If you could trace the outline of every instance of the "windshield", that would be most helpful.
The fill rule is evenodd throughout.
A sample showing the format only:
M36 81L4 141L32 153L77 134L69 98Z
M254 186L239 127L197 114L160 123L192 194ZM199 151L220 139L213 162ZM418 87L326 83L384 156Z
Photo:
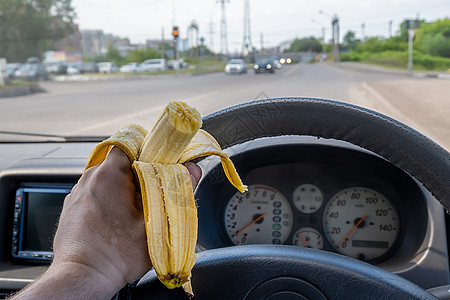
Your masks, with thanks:
M324 0L301 3L295 0L267 1L216 1L209 0L173 1L39 0L0 0L0 58L6 59L7 64L23 64L21 70L36 68L36 64L25 64L30 57L44 63L47 69L32 77L24 73L3 71L4 85L0 87L0 141L15 140L14 133L28 134L36 140L36 135L71 137L108 137L124 124L135 122L149 129L163 107L171 100L182 100L197 108L204 115L235 104L265 98L301 96L334 99L366 107L390 116L422 132L450 150L450 4L449 0L400 0L336 1ZM242 63L241 58L247 67L227 68L227 63ZM264 61L272 67L255 66L256 61Z

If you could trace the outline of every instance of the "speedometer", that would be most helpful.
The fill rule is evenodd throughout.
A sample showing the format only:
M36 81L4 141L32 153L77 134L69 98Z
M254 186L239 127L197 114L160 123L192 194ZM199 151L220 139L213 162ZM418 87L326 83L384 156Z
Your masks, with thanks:
M228 235L235 245L254 244L281 244L285 242L291 233L293 221L292 209L287 199L277 190L269 186L257 184L259 185L250 185L247 192L243 193L237 192L228 202L225 210L224 223Z
M397 212L392 203L385 197L374 190L363 187L354 187L345 189L339 192L332 197L327 204L324 210L323 221L323 225L326 236L333 247L342 254L363 260L373 260L382 256L393 246L399 234L400 224Z

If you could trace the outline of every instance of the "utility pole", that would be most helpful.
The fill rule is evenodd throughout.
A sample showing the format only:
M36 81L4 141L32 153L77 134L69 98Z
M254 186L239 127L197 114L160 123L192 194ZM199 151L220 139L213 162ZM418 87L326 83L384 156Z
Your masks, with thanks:
M264 48L264 44L263 40L264 40L263 36L263 32L261 32L260 35L260 47L261 51L260 49L261 54L263 54Z
M335 62L339 62L340 61L339 52L339 19L337 15L334 15L333 19L332 19L333 39L333 48L334 60Z
M165 57L165 42L164 31L164 27L161 27L161 58L164 59Z
M392 25L393 21L391 20L389 21L388 30L388 35L390 39L392 36Z
M322 44L322 57L324 57L326 51L325 46L325 28L322 23L314 19L310 20L314 23L315 23L321 26L322 38L321 36Z
M228 39L227 34L226 15L226 11L225 6L226 2L230 2L226 0L217 0L220 1L221 7L221 38L220 45L221 49L220 50L220 54L222 54L222 56L228 57Z
M323 14L329 17L331 17L332 33L332 49L335 63L340 61L339 54L339 18L336 14L333 16L330 15L321 10L320 9L319 14Z
M199 28L197 23L194 19L189 26L188 29L188 42L189 52L191 56L198 56L199 38ZM197 48L194 54L194 48L197 47Z
M253 48L251 38L251 28L250 23L251 25L250 18L250 9L249 0L245 0L244 7L244 17L243 32L244 34L242 48L242 55L245 57L249 55L252 52Z
M363 23L361 24L362 34L362 40L364 43L366 39L365 36L365 23Z
M210 47L211 51L214 51L214 45L213 41L214 33L214 25L212 21L210 19L209 26L209 31L208 33L210 37Z

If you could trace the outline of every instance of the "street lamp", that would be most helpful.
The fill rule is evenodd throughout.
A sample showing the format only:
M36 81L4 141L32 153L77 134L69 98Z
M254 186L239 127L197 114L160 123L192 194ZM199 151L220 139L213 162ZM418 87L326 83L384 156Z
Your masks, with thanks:
M324 25L320 22L314 19L312 19L311 22L315 23L321 26L322 32L322 57L324 56L326 51L325 48L325 29Z
M332 39L333 49L334 61L339 63L339 18L336 13L332 16L322 10L319 10L319 14L322 14L330 18L331 18L332 32Z

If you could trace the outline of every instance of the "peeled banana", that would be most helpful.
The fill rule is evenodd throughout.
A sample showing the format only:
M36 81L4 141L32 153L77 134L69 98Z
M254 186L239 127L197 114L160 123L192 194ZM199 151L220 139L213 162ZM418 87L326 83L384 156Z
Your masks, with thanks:
M230 183L243 193L248 189L242 182L235 168L228 155L221 150L220 146L210 134L200 128L202 124L200 115L197 110L182 102L175 101L168 104L150 132L139 126L133 124L124 126L108 139L98 144L94 149L89 157L86 169L102 162L111 148L116 146L122 149L128 156L138 177L142 198L147 238L148 251L154 269L160 281L168 288L174 288L182 286L188 294L192 294L192 288L190 282L190 274L195 262L195 249L197 238L197 212L189 172L182 164L198 157L210 155L218 155Z

